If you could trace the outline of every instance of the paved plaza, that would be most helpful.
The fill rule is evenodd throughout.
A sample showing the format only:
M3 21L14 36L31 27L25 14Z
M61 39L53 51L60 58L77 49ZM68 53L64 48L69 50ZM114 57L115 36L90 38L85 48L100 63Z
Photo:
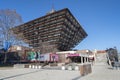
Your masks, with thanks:
M60 70L55 70L41 69L30 69L24 68L26 69L11 69L7 70L3 69L5 70L0 70L0 80L71 80L79 76L80 76L79 71L72 71L64 70L66 71Z
M0 68L0 80L120 80L120 70L113 70L110 66L106 66L108 65L101 63L101 64L96 63L92 68L93 68L93 72L92 73L85 76L80 77L82 76L80 76L80 71L74 71L62 70L44 69L35 69L23 68L17 69L19 68Z
M106 65L108 64L102 63L96 63L93 67L93 72L90 74L86 76L82 77L79 79L77 80L120 80L120 68L119 70L113 69L111 68L113 67Z

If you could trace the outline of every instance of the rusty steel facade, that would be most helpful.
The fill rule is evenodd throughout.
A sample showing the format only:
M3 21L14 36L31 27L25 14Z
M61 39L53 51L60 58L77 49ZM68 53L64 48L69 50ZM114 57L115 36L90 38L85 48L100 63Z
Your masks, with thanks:
M47 14L46 15L36 19L29 22L25 23L22 25L16 27L16 31L17 33L22 32L23 32L24 35L27 40L28 38L29 42L30 40L29 45L36 48L42 46L46 46L42 44L44 43L47 44L46 47L54 47L56 50L61 51L71 50L73 48L78 44L85 38L87 37L87 34L75 18L69 10L69 9L66 8L64 9Z

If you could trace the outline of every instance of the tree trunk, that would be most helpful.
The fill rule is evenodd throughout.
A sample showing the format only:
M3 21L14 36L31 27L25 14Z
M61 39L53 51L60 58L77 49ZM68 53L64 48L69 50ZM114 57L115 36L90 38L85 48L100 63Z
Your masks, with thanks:
M4 62L2 63L6 63L7 61L7 52L5 52Z

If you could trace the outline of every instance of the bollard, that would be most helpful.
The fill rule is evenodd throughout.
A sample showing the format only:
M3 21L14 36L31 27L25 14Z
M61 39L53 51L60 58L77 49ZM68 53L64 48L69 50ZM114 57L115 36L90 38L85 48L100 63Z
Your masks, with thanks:
M63 67L60 69L65 70L65 66L61 66Z
M29 68L32 68L31 64L30 66L29 64Z
M38 68L39 69L43 68L39 65Z
M33 64L32 66L33 70L35 67Z
M72 66L68 66L68 70L72 70Z
M35 65L35 69L39 68L37 67L39 66Z
M75 66L74 70L79 70L79 67L77 66Z

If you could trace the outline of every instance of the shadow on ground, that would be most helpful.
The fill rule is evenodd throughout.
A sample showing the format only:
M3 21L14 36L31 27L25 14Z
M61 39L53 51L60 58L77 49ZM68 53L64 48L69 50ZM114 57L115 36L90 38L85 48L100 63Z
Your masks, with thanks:
M27 72L29 73L18 74L16 75L3 78L0 79L1 80L12 78L24 75L35 73L41 71L45 71L43 70L35 70L37 71Z
M83 76L79 76L73 79L71 80L77 80L81 78Z

